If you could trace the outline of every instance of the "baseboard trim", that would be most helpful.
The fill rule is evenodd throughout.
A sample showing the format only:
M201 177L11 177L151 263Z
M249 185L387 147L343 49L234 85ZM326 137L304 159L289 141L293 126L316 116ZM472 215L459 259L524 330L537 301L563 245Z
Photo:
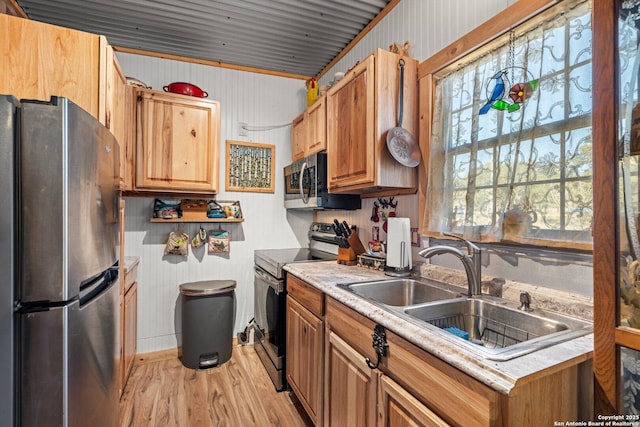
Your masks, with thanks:
M176 348L165 349L151 352L136 354L135 365L151 363L163 360L170 359L178 358L181 353L181 347L174 347ZM237 338L234 338L232 342L232 347L238 347ZM251 345L253 344L245 344L242 346Z

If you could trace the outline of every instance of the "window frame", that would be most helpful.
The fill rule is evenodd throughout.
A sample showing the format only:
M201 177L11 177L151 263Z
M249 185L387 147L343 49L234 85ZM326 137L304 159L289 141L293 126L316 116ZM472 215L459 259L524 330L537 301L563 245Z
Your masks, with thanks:
M571 6L578 0L531 0L527 2L517 2L426 60L419 65L418 73L420 97L420 126L419 130L422 159L419 199L420 233L428 237L444 238L440 232L428 229L427 191L429 176L428 170L432 129L432 118L434 110L435 86L437 79L446 74L453 68L469 62L486 52L502 44L503 37L514 28L518 27L519 32L526 32L528 28L534 27L539 21L536 17L544 19L545 13L553 6L560 4ZM590 251L594 248L592 242L574 242L550 239L525 240L521 243L538 246L555 247ZM586 120L589 116L583 116L576 120ZM482 237L475 240L482 242Z

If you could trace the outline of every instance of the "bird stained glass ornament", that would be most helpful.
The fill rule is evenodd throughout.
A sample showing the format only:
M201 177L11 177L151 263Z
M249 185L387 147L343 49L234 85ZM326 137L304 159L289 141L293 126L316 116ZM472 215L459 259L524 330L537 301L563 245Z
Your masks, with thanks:
M488 80L486 86L486 102L479 110L480 115L487 114L492 108L499 111L506 111L510 113L519 110L521 107L533 94L537 90L539 81L532 76L528 71L520 67L508 67L499 71Z
M501 111L513 112L519 110L524 103L529 99L538 88L539 80L533 78L532 74L524 68L514 66L515 34L512 30L509 36L509 62L510 66L502 69L493 75L486 83L486 103L480 108L479 113L481 115L487 114L492 108Z

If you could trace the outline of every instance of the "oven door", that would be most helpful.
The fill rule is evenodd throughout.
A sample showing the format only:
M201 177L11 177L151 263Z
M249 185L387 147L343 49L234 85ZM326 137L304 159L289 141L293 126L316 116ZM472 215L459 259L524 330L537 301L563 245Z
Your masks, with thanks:
M284 280L277 279L256 265L254 269L254 300L255 322L255 337L256 341L254 348L260 357L275 385L278 390L282 389L284 385L284 362L286 339L286 295Z

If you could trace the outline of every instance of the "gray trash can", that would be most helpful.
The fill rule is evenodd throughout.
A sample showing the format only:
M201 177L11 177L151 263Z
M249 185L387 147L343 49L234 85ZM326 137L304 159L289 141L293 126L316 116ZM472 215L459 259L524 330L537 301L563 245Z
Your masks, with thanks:
M185 367L193 369L205 369L218 366L230 359L232 350L233 329L235 318L235 294L236 280L212 280L187 283L180 285L181 301L182 337L182 362Z

